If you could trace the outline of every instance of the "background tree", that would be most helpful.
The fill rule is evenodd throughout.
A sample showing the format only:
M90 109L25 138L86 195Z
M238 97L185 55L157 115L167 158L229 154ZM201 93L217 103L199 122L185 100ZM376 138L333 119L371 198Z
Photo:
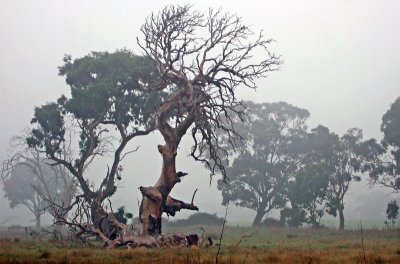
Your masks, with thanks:
M264 38L261 32L257 35L235 15L224 14L219 10L210 9L208 13L193 11L190 5L183 6L169 6L148 17L141 29L144 36L144 42L137 41L148 56L152 58L161 74L161 81L152 89L171 92L168 97L157 110L156 119L156 127L163 137L165 144L157 146L163 160L160 178L153 187L141 187L143 195L140 213L143 234L159 234L161 230L161 216L164 211L171 216L181 209L197 210L197 206L173 198L169 195L176 183L180 182L182 173L177 173L175 164L178 147L182 138L190 128L194 144L192 148L191 155L194 159L205 162L213 174L217 168L225 176L218 139L216 129L224 130L233 145L238 134L233 130L232 115L243 117L241 104L236 97L236 88L241 85L256 88L255 80L266 75L267 72L276 70L281 60L267 50L272 40Z
M218 189L222 191L223 203L233 202L238 206L245 207L257 212L253 222L253 226L259 226L264 216L273 209L285 207L287 197L287 187L289 180L296 174L305 158L306 121L309 115L308 111L283 102L257 104L250 102L245 102L250 120L243 124L236 125L236 131L243 136L245 143L238 151L238 156L233 160L232 165L227 168L228 185L222 180L218 180Z
M386 211L387 218L388 222L392 222L392 226L394 229L394 222L395 224L397 217L398 219L399 211L399 207L396 200L392 200L392 201L388 203Z
M33 188L35 192L35 196L39 195L43 201L40 203L48 206L48 202L55 203L62 208L68 208L71 204L76 191L76 187L75 182L66 168L62 166L50 166L51 161L49 160L36 149L29 148L26 143L26 138L28 134L26 133L25 135L13 137L11 141L10 156L7 160L3 161L1 174L4 181L13 175L12 173L15 168L21 166L27 167L31 175L27 175L27 182L31 177L35 177L35 183L30 184ZM54 218L56 235L61 235L63 230L63 226L58 219L59 215L55 214L51 209L46 207L41 209L48 211ZM69 148L64 150L59 155L69 156L71 151ZM68 214L68 210L64 210L64 214L60 217L65 218Z
M303 209L294 204L292 207L287 207L283 208L280 212L280 223L283 225L287 224L288 226L293 227L299 227L304 223L307 221L306 211Z
M122 171L121 160L133 150L125 150L129 142L135 137L149 134L154 128L154 121L153 117L154 109L162 100L162 93L147 91L150 83L157 80L158 72L149 58L135 55L127 50L120 50L113 53L103 52L94 52L81 58L73 60L69 55L64 58L64 63L59 69L59 74L66 77L66 81L71 90L71 98L62 96L56 101L36 108L32 124L37 125L32 129L27 141L29 146L46 154L47 158L52 161L52 165L63 165L75 179L79 188L79 195L90 209L84 215L88 217L88 224L78 226L84 229L79 233L93 233L101 237L111 246L124 242L123 233L124 225L116 220L113 214L104 209L103 202L117 191L117 182L121 177ZM97 157L106 155L111 158L100 180L100 184L96 185L88 172L88 165ZM65 144L70 144L77 150L69 156L62 156ZM66 131L75 131L78 137L66 138ZM82 215L73 219L82 219ZM110 241L117 237L117 242Z
M362 131L356 128L350 129L340 138L335 134L330 132L326 127L319 126L313 130L309 138L313 159L327 167L329 171L329 184L327 190L327 212L334 216L339 215L339 229L344 229L344 198L352 182L361 180L360 174L362 158L360 155L360 147L362 144Z
M28 167L22 164L16 164L12 169L8 177L4 180L4 184L3 189L5 193L4 197L8 199L10 203L10 207L14 208L19 205L23 205L24 206L31 211L34 216L35 221L36 225L36 230L40 231L41 223L41 216L44 212L47 205L46 201L40 196L38 192L35 191L34 186L38 187L43 189L41 182L33 171ZM49 182L55 178L49 174L50 171L48 171L43 174L46 186L51 184ZM54 192L57 190L52 188L50 189Z
M297 217L298 221L293 221L296 223L301 220L303 220L314 227L320 227L320 221L324 213L325 206L324 205L327 194L327 190L329 183L329 169L324 164L312 164L306 166L296 174L294 181L289 182L288 189L288 197L292 207L295 211L299 211L303 210L307 212L307 216L303 218ZM300 213L296 213L295 215L300 215Z
M365 171L369 171L370 180L372 184L378 184L390 188L396 192L400 192L400 97L398 97L387 112L383 115L382 119L381 130L384 135L381 145L372 140L369 144L365 146L366 150L369 151L369 156L363 168Z

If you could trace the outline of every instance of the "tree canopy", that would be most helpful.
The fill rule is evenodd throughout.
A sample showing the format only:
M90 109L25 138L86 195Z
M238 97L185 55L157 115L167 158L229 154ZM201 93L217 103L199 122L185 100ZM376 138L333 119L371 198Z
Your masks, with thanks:
M364 171L369 171L370 180L372 184L378 184L389 188L396 192L400 192L400 98L399 96L382 117L381 131L383 132L384 136L381 144L377 143L376 140L371 140L365 147L365 153L369 153L367 161L369 161L363 168Z
M135 137L150 134L155 128L154 110L163 100L165 92L153 91L148 87L158 80L160 75L153 62L149 57L136 55L124 48L113 53L105 52L93 52L83 57L74 60L69 56L64 56L63 65L59 67L59 74L65 78L71 92L71 97L62 96L55 102L51 102L36 108L32 121L33 127L27 139L28 146L46 155L53 165L63 165L75 179L79 187L79 196L73 205L79 202L83 202L90 208L91 214L87 221L93 224L93 228L84 230L98 235L104 235L109 238L115 237L119 226L119 222L112 213L106 212L102 205L103 201L113 195L117 188L117 181L121 179L123 168L120 163L125 156L135 150L126 150L127 144ZM87 169L93 160L97 157L106 155L111 159L104 172L99 185L95 186ZM72 146L76 151L67 156L63 156L66 146Z
M223 204L232 202L239 206L251 209L257 212L253 225L260 225L264 215L273 209L284 207L286 203L286 190L289 179L294 176L304 159L305 151L306 121L309 115L308 111L283 102L257 104L250 102L244 102L248 110L249 121L243 124L237 124L236 130L244 137L244 145L238 149L238 153L231 164L227 169L228 180L227 184L222 180L217 181L223 197Z

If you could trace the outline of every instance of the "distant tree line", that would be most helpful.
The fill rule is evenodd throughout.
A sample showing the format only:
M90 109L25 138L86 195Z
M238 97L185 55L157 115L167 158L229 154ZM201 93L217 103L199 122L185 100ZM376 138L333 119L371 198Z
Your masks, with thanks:
M238 206L245 207L255 211L256 215L253 221L253 226L258 226L262 224L262 219L273 209L280 210L281 222L291 226L299 226L305 223L319 228L321 219L324 214L339 216L339 228L344 229L345 223L344 210L345 206L344 199L352 183L361 180L363 175L368 174L370 185L378 184L389 188L395 192L399 192L400 188L400 98L397 98L382 118L381 130L384 136L380 144L376 139L363 140L362 129L352 128L340 136L321 125L309 130L307 126L308 111L283 102L273 103L262 103L244 102L248 119L243 123L238 122L235 129L243 136L243 143L240 147L235 149L230 147L221 135L221 142L229 149L233 158L225 160L228 180L218 180L218 189L222 192L223 200L222 204L233 203Z

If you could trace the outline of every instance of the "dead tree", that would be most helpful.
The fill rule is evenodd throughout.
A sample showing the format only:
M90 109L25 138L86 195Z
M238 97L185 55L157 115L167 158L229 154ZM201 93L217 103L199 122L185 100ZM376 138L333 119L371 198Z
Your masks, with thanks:
M160 81L150 89L167 92L169 96L163 102L156 112L156 128L164 138L164 144L157 147L162 157L162 168L160 177L153 187L140 187L143 197L140 210L140 218L142 222L142 234L156 235L161 233L161 217L164 212L172 216L181 209L198 210L193 203L188 203L172 198L170 194L176 183L181 181L180 173L177 173L175 164L178 147L182 138L190 128L194 143L190 155L196 160L205 162L212 174L218 169L226 177L221 155L226 153L221 147L215 132L218 129L224 131L230 144L235 145L240 137L233 128L231 116L244 117L243 107L236 97L236 87L243 86L256 89L256 78L264 77L268 72L277 70L281 62L280 57L269 52L268 47L273 40L264 38L262 32L256 33L248 26L242 24L241 18L235 15L225 14L220 10L210 10L206 13L193 11L191 5L169 6L148 17L141 30L144 36L144 41L137 40L140 46L148 56L154 60L161 75Z

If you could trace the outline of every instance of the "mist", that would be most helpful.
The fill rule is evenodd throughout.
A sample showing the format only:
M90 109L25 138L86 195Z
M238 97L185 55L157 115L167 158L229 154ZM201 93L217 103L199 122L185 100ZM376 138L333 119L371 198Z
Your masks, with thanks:
M204 0L193 5L198 9L205 10L209 7L240 15L244 22L263 32L265 36L275 40L271 49L285 60L279 72L270 73L268 77L257 81L258 90L238 89L238 94L241 99L259 103L284 101L307 110L311 113L308 123L311 129L320 123L341 136L348 128L357 127L363 129L364 139L372 138L382 139L380 128L382 116L400 94L399 84L400 38L400 1L251 1L241 2ZM9 151L9 139L30 125L34 107L56 100L62 94L68 95L69 89L63 77L58 76L57 67L61 65L64 54L70 54L75 59L94 51L114 51L124 47L138 54L143 54L135 39L142 38L140 28L147 16L168 4L178 3L183 4L188 1L84 1L68 2L56 0L31 1L25 0L18 1L4 0L0 12L0 68L1 114L0 160L7 159ZM134 216L138 216L138 202L142 196L137 187L152 185L160 175L161 159L156 146L164 141L157 131L152 134L129 143L128 149L140 148L123 161L124 168L122 180L112 201L115 208L124 205ZM199 189L194 199L201 212L216 213L222 217L226 208L221 205L222 197L216 186L219 175L211 177L203 165L195 162L188 156L192 142L190 136L186 134L178 153L177 168L190 174L172 191L175 196L190 200L195 189ZM370 189L366 174L360 183L353 183L346 197L345 215L350 219L361 220L375 218L384 220L387 201L400 198L386 189L376 186ZM32 217L27 210L21 207L11 210L1 188L0 197L0 221L13 216L7 224L32 225ZM227 218L231 223L250 224L255 213L250 210L231 205ZM106 163L99 161L91 166L89 172L93 179L102 178L107 171ZM193 212L182 212L176 218L185 218ZM52 219L48 216L41 222L50 224ZM279 212L273 212L269 216L278 216Z

